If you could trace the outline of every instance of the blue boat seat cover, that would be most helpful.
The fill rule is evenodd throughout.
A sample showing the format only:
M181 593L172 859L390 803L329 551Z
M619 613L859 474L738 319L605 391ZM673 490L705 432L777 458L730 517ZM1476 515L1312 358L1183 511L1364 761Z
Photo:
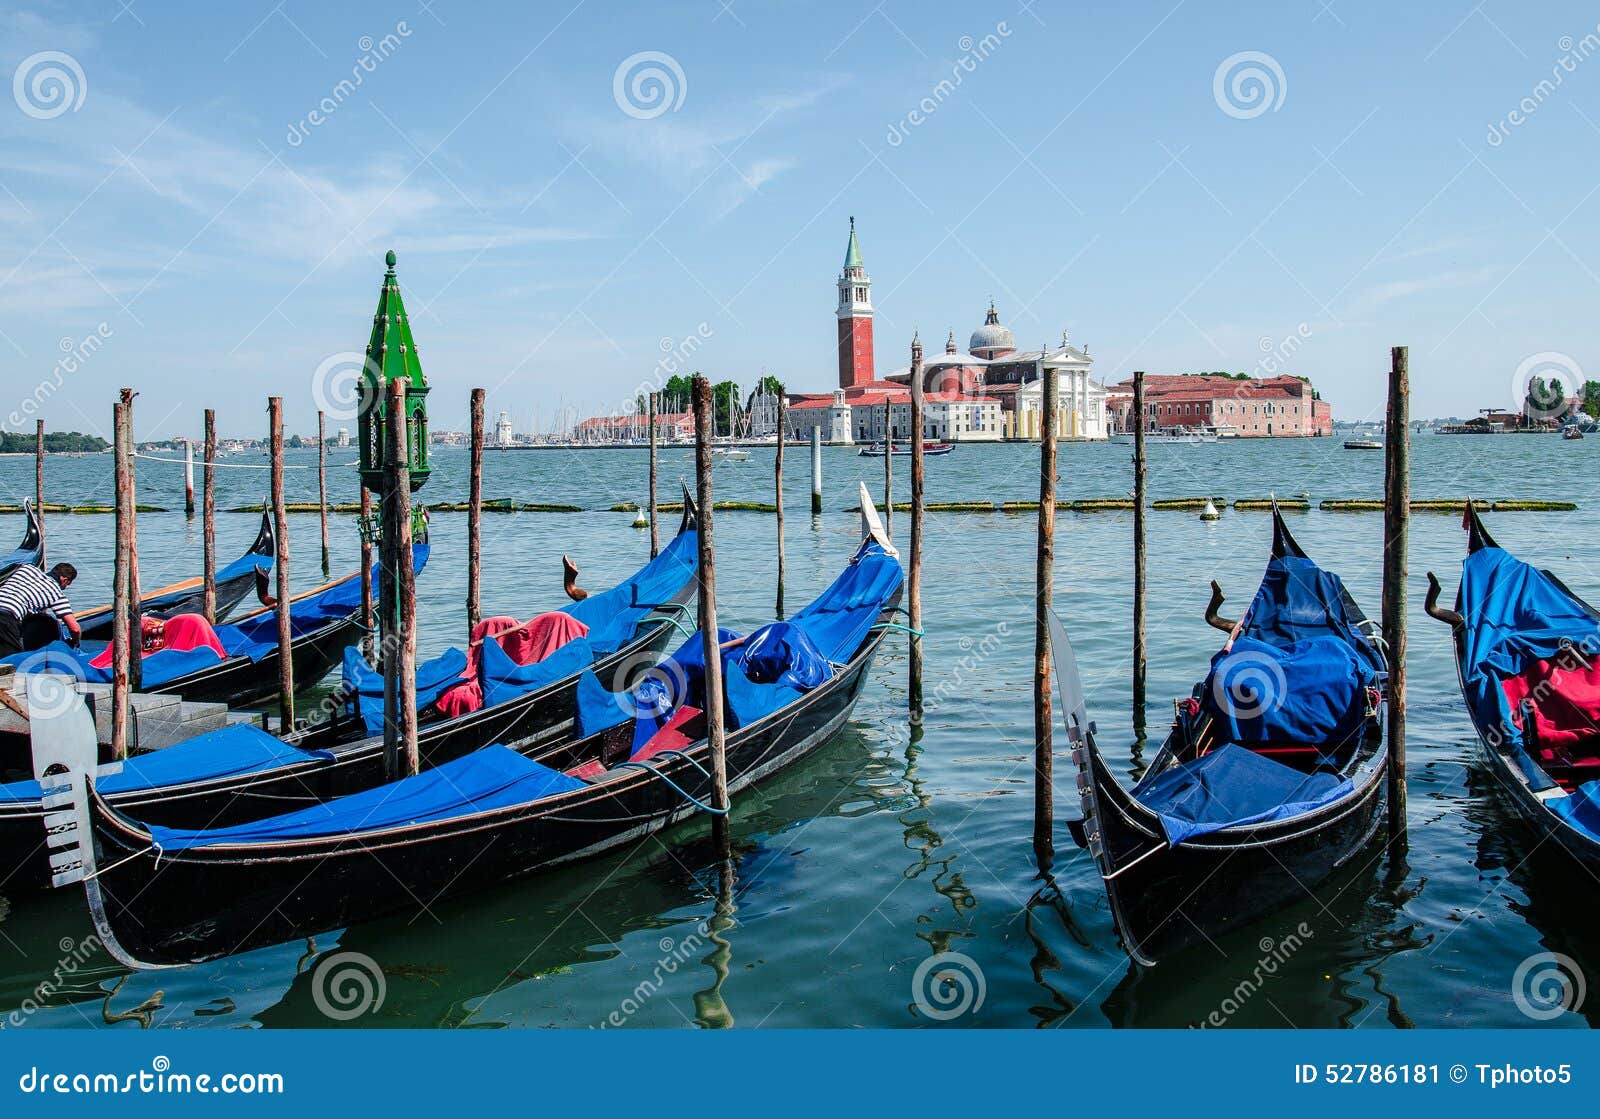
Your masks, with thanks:
M1308 775L1243 747L1230 743L1158 775L1135 795L1139 802L1158 816L1169 845L1226 828L1289 818L1307 813L1349 795L1354 790L1350 779L1323 772Z

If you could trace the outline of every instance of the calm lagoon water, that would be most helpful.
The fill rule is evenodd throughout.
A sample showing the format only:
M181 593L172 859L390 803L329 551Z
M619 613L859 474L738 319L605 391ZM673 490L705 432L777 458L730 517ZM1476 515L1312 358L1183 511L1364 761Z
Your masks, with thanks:
M1472 730L1461 705L1445 629L1422 614L1423 571L1437 570L1452 595L1465 541L1454 516L1417 515L1411 530L1410 854L1402 866L1375 855L1291 911L1220 946L1140 975L1120 950L1097 876L1063 826L1077 806L1068 759L1058 762L1058 857L1052 879L1041 879L1031 851L1031 604L1035 518L1023 514L930 514L925 575L928 714L920 741L910 739L904 641L888 641L850 726L811 758L735 801L735 880L728 894L704 824L688 823L628 851L443 905L204 966L130 975L96 951L54 980L59 963L89 931L79 892L0 901L0 1021L32 1027L328 1027L313 973L321 955L359 951L383 969L384 1003L349 1026L1129 1027L1197 1025L1215 1011L1236 1027L1579 1026L1600 1022L1600 994L1542 1024L1521 1013L1512 995L1513 973L1530 955L1558 952L1600 981L1594 880L1532 842L1470 765ZM608 505L644 498L644 451L529 451L487 455L485 496L582 505L589 513L490 515L485 525L485 612L526 616L560 604L560 555L571 554L593 587L626 575L647 558L647 537ZM1414 441L1414 496L1576 499L1578 513L1494 515L1492 529L1506 547L1561 574L1581 594L1600 599L1600 439L1420 437ZM1150 515L1150 733L1164 733L1168 697L1186 695L1218 643L1201 618L1213 577L1240 607L1257 585L1271 535L1268 515L1228 511L1215 525L1178 512ZM1056 595L1083 668L1102 743L1132 776L1156 746L1135 741L1130 716L1131 513L1063 514L1058 521ZM1383 457L1322 441L1151 448L1151 495L1379 497ZM881 490L883 461L825 450L825 515L810 517L808 453L796 447L785 456L790 608L825 587L854 546L856 480ZM720 606L727 625L752 627L772 616L775 569L771 515L730 512L716 516ZM1037 448L992 445L928 460L929 500L1036 500ZM182 515L182 468L143 462L139 499L178 511L140 516L145 586L199 573L198 529ZM1297 539L1378 615L1380 514L1293 514ZM464 639L464 514L435 516L433 561L417 584L422 655ZM109 516L53 517L50 553L80 567L74 599L84 607L108 598L112 525ZM1063 445L1062 497L1119 497L1132 486L1127 446ZM49 460L51 500L109 501L109 457ZM771 500L773 451L754 450L749 461L717 467L718 499ZM964 1014L931 1018L926 960L968 975ZM440 449L426 500L465 500L466 453ZM316 517L291 517L296 587L319 579ZM219 470L219 508L262 500L264 471ZM0 458L0 504L32 493L32 460ZM219 554L226 560L249 543L256 516L219 516ZM315 452L292 452L290 500L315 500ZM353 568L359 544L350 518L333 519L334 570ZM354 499L353 451L331 452L333 500ZM663 495L693 468L689 450L663 452ZM11 547L21 520L1 517L0 545ZM897 498L908 497L908 462L895 461ZM892 529L903 550L909 518L896 515ZM231 467L265 464L249 455L225 460Z

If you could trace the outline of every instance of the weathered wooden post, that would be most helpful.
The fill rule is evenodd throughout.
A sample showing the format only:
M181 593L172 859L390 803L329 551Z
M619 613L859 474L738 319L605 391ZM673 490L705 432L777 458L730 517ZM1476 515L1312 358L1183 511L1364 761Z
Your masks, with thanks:
M129 619L131 650L127 669L130 692L142 690L142 658L143 650L141 594L137 537L136 450L133 428L133 401L136 394L131 387L123 387L120 394L123 410L122 434L126 467L126 501L125 516L127 536L128 562L127 576L128 588L127 614Z
M1385 438L1385 533L1383 559L1383 596L1382 629L1389 665L1389 690L1387 716L1388 754L1388 824L1392 849L1403 852L1408 844L1405 722L1406 718L1406 590L1409 502L1409 384L1408 347L1392 347Z
M269 397L269 444L271 483L271 498L276 546L275 569L277 602L276 607L279 670L280 716L280 733L288 733L294 729L294 688L289 568L290 558L289 539L284 490L284 443L282 397Z
M784 456L786 409L786 394L780 390L777 395L777 441L775 465L775 500L777 543L777 579L775 613L780 620L784 614L784 591L786 572L783 492L784 486Z
M1136 371L1134 375L1133 412L1135 420L1134 439L1134 496L1133 679L1132 683L1134 727L1139 738L1143 738L1146 722L1146 523L1145 518L1146 500L1145 412L1144 371Z
M469 638L481 620L481 531L485 392L484 388L473 388L470 397L470 474L469 478L467 622Z
M380 503L383 514L380 607L386 624L381 647L385 688L385 762L390 781L419 772L415 691L415 614L410 495L411 487L407 456L406 379L395 377L387 384L385 484Z
M205 409L204 415L203 479L204 491L202 506L203 566L203 590L202 611L206 620L215 625L216 619L215 487L216 452L215 413L213 409Z
M327 462L325 416L324 411L318 410L318 472L321 549L321 568L324 579L329 578L331 573L329 547L326 466Z
M373 634L374 613L373 602L372 568L374 559L371 491L363 484L360 489L361 542L360 548L361 584L361 617L363 634L360 642L365 660L372 665L375 656Z
M819 425L811 428L811 453L810 457L811 471L811 511L813 516L820 516L822 512L822 476L821 429Z
M650 542L650 553L653 560L659 553L659 532L657 516L658 452L658 442L656 414L657 402L657 392L651 391L647 396L648 421L649 425L648 440L649 452L648 475L648 511Z
M192 519L195 513L195 492L193 442L191 438L185 438L184 442L185 450L184 470L185 492L185 516Z
M45 559L45 522L44 507L45 497L44 474L45 439L45 425L42 418L36 421L35 460L35 511L39 526L40 548L40 560L42 564Z
M720 837L727 834L726 812L729 807L725 750L724 688L715 591L715 566L712 515L714 505L712 448L715 435L711 382L697 373L691 382L695 421L697 499L699 508L698 553L699 568L698 619L704 657L705 723L712 764L712 806L725 814L717 816L716 832Z
M921 587L922 579L923 525L925 513L925 459L923 421L924 399L923 372L923 350L919 335L914 332L911 353L910 378L911 498L908 589L909 657L909 703L914 725L920 725L923 703L923 656Z
M1053 736L1051 686L1050 612L1053 600L1053 574L1057 460L1057 371L1047 364L1047 351L1040 351L1040 375L1042 379L1039 510L1036 565L1036 621L1034 679L1035 756L1034 763L1034 848L1040 861L1047 864L1053 854Z
M885 415L884 492L884 520L885 532L889 539L893 540L893 448L892 401L886 400L884 405Z
M132 527L130 465L127 456L128 441L124 438L127 421L126 406L120 401L114 405L113 433L115 536L112 620L112 723L111 746L113 759L122 759L128 756L128 736L130 683L129 670L133 655L130 627L133 615L129 605Z

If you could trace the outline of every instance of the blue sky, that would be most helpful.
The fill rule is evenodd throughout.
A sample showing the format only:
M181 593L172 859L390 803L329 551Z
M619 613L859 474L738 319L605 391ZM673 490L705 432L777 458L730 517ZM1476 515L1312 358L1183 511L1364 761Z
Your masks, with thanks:
M1418 416L1511 404L1519 369L1581 370L1599 379L1600 13L1571 4L1323 2L1123 5L725 2L473 4L158 3L146 0L0 5L0 76L13 75L12 98L0 104L0 423L30 396L51 428L106 429L117 386L139 388L141 437L193 432L210 405L227 433L257 433L269 393L285 395L291 430L313 430L319 367L364 345L387 249L394 248L439 427L462 427L472 385L518 421L613 408L690 336L691 366L748 384L765 369L800 391L834 383L834 284L853 213L874 287L879 368L902 365L914 327L933 345L953 328L963 344L991 298L1027 347L1070 333L1096 357L1096 375L1252 368L1289 344L1288 370L1311 376L1342 419L1378 414L1390 344L1409 344ZM666 75L666 103L629 89L640 66ZM59 357L99 338L56 386Z

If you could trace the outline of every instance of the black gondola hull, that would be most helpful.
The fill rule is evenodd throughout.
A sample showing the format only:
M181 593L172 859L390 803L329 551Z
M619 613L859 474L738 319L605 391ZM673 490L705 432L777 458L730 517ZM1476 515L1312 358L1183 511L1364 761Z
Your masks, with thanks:
M215 847L154 857L146 833L90 796L99 873L90 884L90 901L126 956L145 965L170 965L212 959L409 909L614 849L697 814L700 809L651 773L635 769L626 776L534 803L449 821L395 828L356 839L325 839L251 847L246 855ZM877 632L838 675L786 709L728 735L726 758L731 794L795 762L835 734L851 715L882 634ZM703 741L687 751L699 766L680 756L662 761L659 768L696 799L710 798L707 747Z

